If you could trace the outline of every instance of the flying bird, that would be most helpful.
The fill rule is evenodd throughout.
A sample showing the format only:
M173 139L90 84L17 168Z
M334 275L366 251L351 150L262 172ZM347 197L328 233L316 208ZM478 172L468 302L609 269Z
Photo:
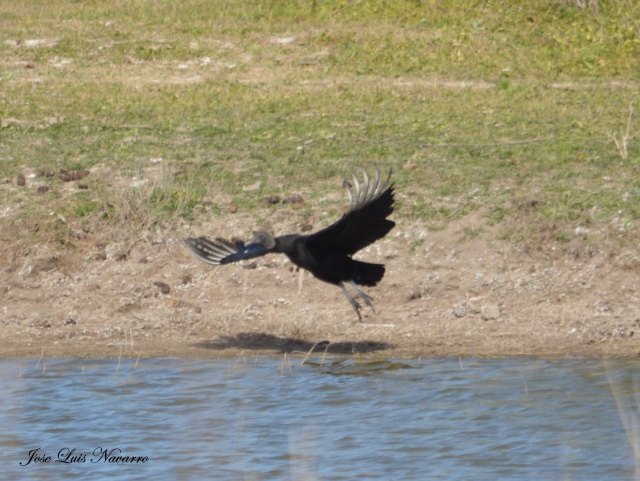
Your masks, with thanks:
M385 236L396 224L387 218L393 212L394 194L394 185L390 183L391 171L384 182L380 177L380 171L376 168L373 182L363 168L363 184L352 172L353 186L345 181L344 185L350 200L349 210L337 222L311 235L292 234L275 237L263 231L254 232L252 238L246 243L240 241L232 242L219 238L212 240L202 237L184 239L185 244L200 260L215 265L226 264L274 253L284 253L295 265L308 271L317 279L340 287L361 322L360 306L346 288L347 283L351 286L356 295L375 312L371 297L364 293L358 286L375 286L382 278L385 272L385 265L359 261L352 258L355 253Z

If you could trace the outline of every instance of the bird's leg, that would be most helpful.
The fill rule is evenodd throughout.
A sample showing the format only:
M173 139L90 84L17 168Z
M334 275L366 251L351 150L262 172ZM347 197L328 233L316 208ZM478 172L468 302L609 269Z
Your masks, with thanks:
M340 282L339 285L342 290L342 291L349 302L355 311L358 317L358 322L362 322L361 316L359 310L360 312L360 307L356 301L347 290L344 284L345 283Z
M349 281L358 296L364 301L367 306L371 308L375 315L376 312L374 306L372 302L373 299L362 291L361 291L357 285L354 281Z

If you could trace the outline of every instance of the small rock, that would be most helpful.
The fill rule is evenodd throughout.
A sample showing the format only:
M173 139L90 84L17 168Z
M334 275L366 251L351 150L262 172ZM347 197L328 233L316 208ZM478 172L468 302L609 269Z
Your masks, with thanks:
M62 181L67 182L71 181L80 180L89 175L91 171L84 169L78 170L74 170L60 169L59 176Z
M480 313L482 320L490 320L497 319L500 315L500 310L499 305L495 304L486 304L481 307Z
M275 195L272 195L265 197L262 202L265 205L271 205L276 204L280 202L280 200L279 196Z
M480 313L480 310L468 301L465 301L460 303L453 307L452 311L455 316L460 318L465 316L469 314L476 314Z
M126 314L140 309L141 307L140 303L128 303L121 305L117 310L117 312Z
M49 178L54 176L55 175L53 171L49 169L39 169L36 174L36 176L41 177L45 177Z
M156 281L155 280L154 285L160 289L161 293L165 294L169 294L171 289L169 285L161 281Z
M192 276L188 274L184 274L186 275L183 275L181 280L183 285L188 284L192 282Z
M111 259L117 261L122 261L127 259L129 254L127 246L122 242L117 242L107 245L105 249L106 258Z
M295 195L291 195L282 201L283 204L303 204L304 202L304 198L299 194L293 194Z
M419 299L422 297L422 293L420 287L416 285L410 292L407 298L408 301ZM454 315L455 313L455 306L454 308Z
M466 304L464 302L453 307L452 311L455 316L459 318L466 316L467 312Z
M83 240L86 239L87 235L87 233L83 230L76 229L72 229L71 233L74 238L79 240Z

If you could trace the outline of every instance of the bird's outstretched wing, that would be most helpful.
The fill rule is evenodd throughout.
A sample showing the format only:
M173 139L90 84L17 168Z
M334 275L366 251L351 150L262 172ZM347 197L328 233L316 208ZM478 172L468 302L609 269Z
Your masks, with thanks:
M391 172L385 181L381 182L379 168L375 172L375 178L372 182L364 168L364 181L363 186L353 173L353 186L345 182L350 201L350 209L341 219L328 227L308 237L308 242L312 244L316 242L332 244L341 247L347 254L353 254L384 236L394 227L395 223L387 218L393 211L394 194L393 185L389 185Z
M183 241L196 257L205 262L216 265L230 263L261 256L266 254L267 250L261 245L253 245L245 246L244 242L240 241L232 242L219 238L212 241L204 237L187 238Z

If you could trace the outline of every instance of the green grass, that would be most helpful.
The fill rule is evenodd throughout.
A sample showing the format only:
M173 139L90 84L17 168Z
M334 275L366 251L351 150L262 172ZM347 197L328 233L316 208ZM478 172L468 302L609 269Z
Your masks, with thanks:
M630 104L640 93L640 4L628 1L601 2L599 10L579 9L571 2L508 2L414 1L179 1L120 0L116 2L6 1L0 7L0 56L0 118L21 120L0 130L0 178L13 179L21 170L93 168L89 192L69 194L60 180L49 180L54 192L41 196L5 183L0 186L0 204L15 207L0 223L27 217L32 223L53 222L52 210L73 218L115 223L126 229L135 219L147 226L180 218L195 220L212 212L225 216L229 201L245 209L260 209L263 196L303 191L310 203L334 192L350 167L375 164L393 169L399 195L396 219L439 229L475 210L486 210L487 222L502 226L516 240L526 226L553 225L561 242L576 226L588 224L594 231L613 229L612 222L635 226L639 220L640 158L637 137L628 141L628 156L623 160L610 136L624 137ZM126 180L149 175L155 165L150 159L161 159L162 175L141 188ZM310 218L314 204L289 215ZM317 208L339 213L343 202ZM640 133L640 119L632 117L632 134ZM204 200L213 192L218 196L212 206ZM261 181L258 191L241 188ZM52 116L63 121L51 125Z

